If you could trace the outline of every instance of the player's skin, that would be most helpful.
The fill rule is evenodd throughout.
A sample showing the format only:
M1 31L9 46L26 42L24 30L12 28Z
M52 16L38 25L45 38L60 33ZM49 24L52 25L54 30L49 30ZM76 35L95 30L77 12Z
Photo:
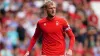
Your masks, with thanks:
M53 18L56 14L56 4L54 3L52 4L48 4L45 8L46 13L47 11L47 16L48 18L46 19L50 20L54 19Z
M44 10L46 11L47 15L47 20L52 20L53 18L56 14L56 5L53 1L52 5L51 3L48 3ZM72 56L72 51L73 50L69 49L64 53L66 54L61 56ZM28 50L24 56L28 56L29 55L29 51ZM47 56L45 55L40 55L43 56Z

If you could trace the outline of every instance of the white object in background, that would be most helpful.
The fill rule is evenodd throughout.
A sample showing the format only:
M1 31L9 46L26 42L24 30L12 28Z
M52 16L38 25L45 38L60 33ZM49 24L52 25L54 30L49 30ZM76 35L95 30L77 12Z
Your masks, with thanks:
M100 22L99 24L100 20L100 1L92 1L90 4L92 9L93 9L98 18L98 28L100 31Z
M36 1L35 0L34 5L39 8L42 7L44 2L42 1Z
M26 14L25 12L21 11L17 13L17 17L22 19L25 18Z
M63 10L66 11L67 11L69 3L68 1L64 1L62 5L63 6Z

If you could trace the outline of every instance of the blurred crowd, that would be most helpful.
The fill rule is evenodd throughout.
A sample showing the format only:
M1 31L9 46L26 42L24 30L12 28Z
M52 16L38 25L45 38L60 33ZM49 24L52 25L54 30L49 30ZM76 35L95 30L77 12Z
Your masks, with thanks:
M44 4L43 0L0 0L0 56L23 56L25 53L29 44L30 40L33 35L35 31L37 21L46 16L45 11L43 9L43 4ZM92 8L91 7L90 2L91 4L91 0L52 0L55 1L57 4L57 16L59 16L65 18L67 20L75 35L76 41L73 50L73 56L100 56L100 29L98 27L98 19L99 19ZM30 54L30 56L40 56L41 54L41 44L42 38L39 38L39 39L33 48ZM68 47L69 39L66 33L66 47ZM43 35L39 36L42 37L42 36Z

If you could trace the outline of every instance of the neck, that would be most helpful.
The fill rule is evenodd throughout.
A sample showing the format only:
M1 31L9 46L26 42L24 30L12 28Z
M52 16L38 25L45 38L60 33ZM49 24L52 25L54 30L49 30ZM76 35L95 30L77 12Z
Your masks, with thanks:
M55 16L47 16L48 21L49 20L52 20Z

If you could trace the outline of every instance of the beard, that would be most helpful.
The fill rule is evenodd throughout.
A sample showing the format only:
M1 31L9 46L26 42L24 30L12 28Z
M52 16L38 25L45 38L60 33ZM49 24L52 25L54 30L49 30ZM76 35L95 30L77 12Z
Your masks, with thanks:
M55 16L55 15L48 13L48 17L52 17L51 18Z

